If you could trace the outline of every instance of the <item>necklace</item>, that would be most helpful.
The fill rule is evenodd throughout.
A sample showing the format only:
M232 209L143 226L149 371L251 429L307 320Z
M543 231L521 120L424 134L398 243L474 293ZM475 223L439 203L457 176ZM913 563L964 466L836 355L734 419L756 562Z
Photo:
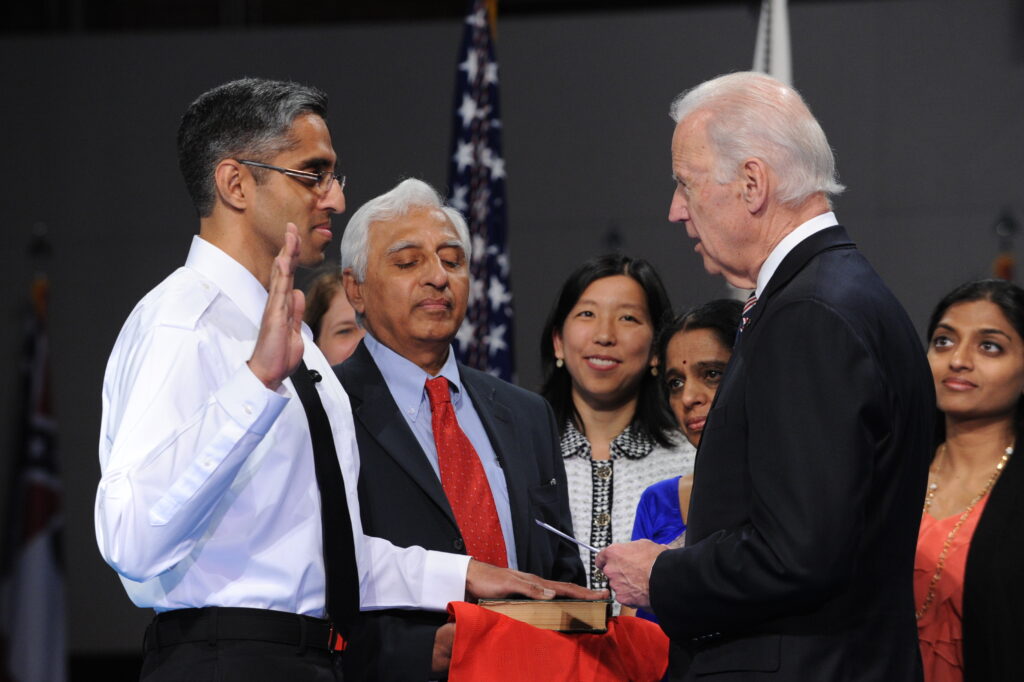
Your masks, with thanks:
M916 619L920 620L933 604L935 597L935 588L943 572L945 562L951 549L953 541L961 528L978 502L988 494L1005 467L1009 459L1014 452L1014 446L1011 444L1005 448L1004 452L994 471L983 488L969 503L945 538L942 549L937 559L935 571L930 581L926 597L920 608L916 610ZM922 512L922 516L929 511L938 487L937 480L929 484ZM944 442L940 448L939 456L941 468L941 456L945 454L946 445ZM940 468L936 467L935 475L940 474Z

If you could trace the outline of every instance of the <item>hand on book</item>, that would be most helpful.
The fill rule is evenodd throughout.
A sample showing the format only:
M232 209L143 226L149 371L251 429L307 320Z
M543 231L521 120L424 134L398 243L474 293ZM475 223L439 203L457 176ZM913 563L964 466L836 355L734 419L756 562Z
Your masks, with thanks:
M619 603L628 606L650 609L649 581L653 565L658 556L670 547L647 540L639 540L628 543L609 545L596 556L596 566L609 578L609 583Z
M528 573L498 567L474 560L470 560L466 581L466 595L468 601L484 598L501 598L517 595L533 599L552 599L556 597L575 599L608 599L608 590L595 591L570 583L547 580Z

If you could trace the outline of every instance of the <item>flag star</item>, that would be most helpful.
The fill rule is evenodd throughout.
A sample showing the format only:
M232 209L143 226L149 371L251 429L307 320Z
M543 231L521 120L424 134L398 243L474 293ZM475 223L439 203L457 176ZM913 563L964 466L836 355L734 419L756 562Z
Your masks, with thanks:
M500 268L502 273L502 278L507 278L509 273L509 259L507 253L501 253L496 256L496 261Z
M478 262L483 258L486 252L486 242L483 236L479 234L474 234L472 237L472 243L473 261ZM482 281L479 285L483 286Z
M486 27L486 10L482 7L481 9L467 16L466 23L477 28L482 28Z
M469 143L461 141L458 142L458 148L453 158L457 164L458 168L458 172L462 172L474 163L473 146Z
M461 212L465 212L468 208L467 198L468 186L459 184L460 185L455 185L452 197L449 203L455 208Z
M490 189L485 185L478 190L473 199L473 205L472 210L475 216L479 220L488 220L490 195Z
M485 66L484 77L485 84L498 84L498 66L496 61L488 61Z
M468 82L472 84L475 80L479 66L479 60L477 52L473 50L467 52L466 60L459 65L459 69L466 72Z
M463 320L463 321L454 339L458 342L460 352L465 352L472 344L474 335L476 330L474 324L467 318Z
M490 304L492 310L498 310L505 304L511 301L511 295L506 289L503 283L498 277L492 276L490 279L490 285L487 294Z
M477 301L481 299L485 296L484 287L484 280L480 278L472 278L469 298L469 304L472 305Z
M494 155L489 166L491 172L491 176L493 180L501 179L506 177L504 160L501 157Z
M500 351L509 349L504 337L508 326L504 325L496 325L492 327L490 333L485 337L485 341L488 347L488 356L494 355Z
M478 113L478 109L475 101L468 95L464 95L461 106L457 111L462 120L462 127L468 127L474 118Z

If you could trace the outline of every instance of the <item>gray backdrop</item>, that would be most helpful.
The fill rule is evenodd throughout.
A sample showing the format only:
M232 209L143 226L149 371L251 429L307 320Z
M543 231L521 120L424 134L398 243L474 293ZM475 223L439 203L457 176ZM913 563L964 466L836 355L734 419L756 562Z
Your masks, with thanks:
M53 383L62 442L66 510L70 645L72 652L136 651L148 614L131 606L115 576L97 554L92 523L102 372L117 331L137 299L182 262L197 224L178 174L173 145L178 119L188 102L207 87L247 74L317 83L332 95L331 122L341 169L350 175L348 211L411 174L443 188L446 181L455 57L462 26L452 22L46 38L9 38L0 42L0 128L4 136L3 244L0 357L13 376L20 318L32 269L24 254L32 225L46 222L56 251L51 264ZM837 154L841 177L850 189L836 204L838 215L921 327L933 302L956 283L988 273L997 245L990 226L1005 205L1020 213L1021 138L1024 104L1024 25L1019 4L1009 0L798 2L791 11L795 81L822 123ZM705 275L680 226L665 221L671 194L668 103L682 89L718 74L750 67L756 19L742 3L731 5L627 13L507 18L500 21L498 49L504 115L513 282L517 305L517 356L521 384L538 385L538 335L553 292L574 265L605 250L611 233L620 234L622 251L651 259L663 276L678 308L722 294L722 284ZM0 421L8 437L18 396L14 381L0 385Z

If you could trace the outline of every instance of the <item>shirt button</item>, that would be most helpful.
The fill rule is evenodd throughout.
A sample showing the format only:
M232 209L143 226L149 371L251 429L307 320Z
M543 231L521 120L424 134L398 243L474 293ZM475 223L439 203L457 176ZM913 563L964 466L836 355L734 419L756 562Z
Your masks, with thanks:
M453 546L455 550L460 552L464 550L465 545L463 540L460 536L460 538L456 538L453 542Z
M253 412L253 407L250 402L249 404L248 402L243 404L243 410L246 414L251 415Z
M600 467L597 472L599 478L608 480L612 476L612 471L610 467Z
M594 519L595 523L599 526L607 526L610 522L610 516L607 512L602 512L595 516Z

